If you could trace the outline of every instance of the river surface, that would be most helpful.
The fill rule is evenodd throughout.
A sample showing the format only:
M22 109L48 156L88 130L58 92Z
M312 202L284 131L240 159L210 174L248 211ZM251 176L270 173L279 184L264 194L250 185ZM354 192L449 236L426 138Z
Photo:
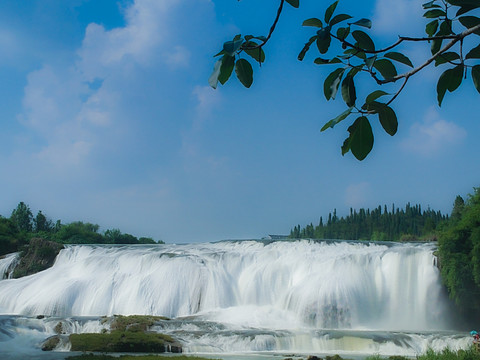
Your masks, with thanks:
M69 355L69 343L62 344L52 353L41 352L40 346L45 339L55 334L55 326L60 322L67 333L101 332L105 328L100 316L119 314L126 315L138 314L166 316L171 319L157 323L153 330L172 335L181 342L185 353L241 358L318 354L339 354L348 358L375 354L415 356L431 348L435 350L468 348L471 343L468 332L455 322L456 316L442 285L432 244L397 244L341 241L317 242L307 240L270 242L254 240L182 245L148 245L124 246L80 245L68 246L60 252L53 267L39 273L18 279L8 279L17 257L12 255L0 260L0 315L0 359L61 359Z

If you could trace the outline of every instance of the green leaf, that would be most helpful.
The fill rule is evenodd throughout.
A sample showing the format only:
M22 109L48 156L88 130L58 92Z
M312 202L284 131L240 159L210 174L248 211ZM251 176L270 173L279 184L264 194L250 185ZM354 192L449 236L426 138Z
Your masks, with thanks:
M389 95L388 93L382 90L377 90L375 91L374 91L368 95L365 101L367 105L374 101L380 97L382 96Z
M352 25L363 26L361 27L371 28L372 24L371 20L364 18L361 19L353 23L351 23Z
M305 20L302 24L302 26L309 26L321 28L323 27L323 24L321 20L317 18L312 18Z
M426 29L425 30L428 36L431 37L435 34L438 28L439 22L438 20L433 20L426 25Z
M354 83L353 76L350 75L350 74L346 76L342 82L342 86L341 89L342 93L342 97L345 103L350 107L355 105L356 97L356 91Z
M459 65L451 69L446 70L440 77L437 84L437 99L440 107L443 100L446 91L452 92L457 89L460 85L462 81L464 68L463 65Z
M395 67L391 61L386 59L380 59L376 61L375 62L373 66L373 67L380 72L380 73L384 78L385 79L389 79L394 77L398 74Z
M436 8L440 8L440 6L436 4L435 5L436 0L431 0L433 1L430 1L426 3L422 4L423 8L425 9Z
M299 0L286 0L287 4L288 3L295 8L298 8L299 6Z
M329 121L322 127L321 132L322 132L329 128L332 128L337 124L342 121L351 114L352 111L354 107L351 107L333 119Z
M337 30L337 37L341 40L343 40L349 35L350 31L350 27L339 27Z
M332 16L338 4L338 1L340 0L337 0L329 6L326 10L324 19L327 24L329 23Z
M325 54L327 52L331 42L330 29L329 25L326 27L317 31L317 47L319 51L321 54Z
M341 148L342 153L342 157L343 156L350 151L350 137L346 138Z
M243 59L240 59L236 61L235 66L235 72L237 76L237 77L244 86L248 88L252 85L253 81L253 70L251 65L247 60Z
M473 16L463 16L458 19L462 25L468 29L469 29L480 24L480 18ZM477 30L473 32L476 33L474 34L480 35L480 30Z
M478 0L446 0L446 2L452 5L457 6L479 6Z
M324 59L319 57L314 60L314 63L319 65L326 64L330 64L341 63L341 60L336 57L332 59Z
M311 44L317 39L317 36L312 36L309 40L304 46L300 53L299 52L298 59L299 61L303 61L304 57L305 57L306 53L310 48Z
M389 52L384 55L385 57L396 61L404 64L413 68L413 64L412 63L408 57L398 52Z
M315 59L314 62L316 64L322 65L323 64L328 64L330 60L328 59L324 59L319 57Z
M350 133L348 145L349 148L357 159L361 161L367 156L373 147L374 139L372 129L370 124L368 120L365 116L361 116L355 120L355 122L347 129ZM343 153L343 146L342 151Z
M324 82L324 94L327 100L334 99L338 90L341 80L346 69L342 68L337 68L337 69L330 73L327 77Z
M469 5L461 6L459 10L457 11L456 16L457 17L470 11L480 7L480 4L476 3L478 4L473 5Z
M228 55L224 55L222 58L222 63L220 69L220 75L219 73L218 79L222 85L224 85L231 75L232 72L234 67L235 59L233 56Z
M443 16L443 17L447 15L446 14L445 11L438 9L434 9L432 10L426 11L423 16L423 17L428 18L437 18Z
M432 55L434 55L440 51L442 43L442 39L436 39L432 41L431 47L431 51Z
M438 66L442 64L460 59L460 55L454 52L444 52L435 58L435 66Z
M221 51L214 55L214 57L215 57L226 54L224 50L221 50Z
M474 85L477 91L480 93L480 65L476 65L472 67L472 77Z
M336 24L351 18L353 17L347 14L338 14L331 19L329 24L330 26L334 26Z
M396 134L398 127L398 122L397 117L393 109L386 104L374 101L368 105L368 110L372 110L379 114L379 120L382 126L387 133L392 136Z
M375 54L374 56L365 59L365 63L368 69L371 70L375 61L376 61L377 57Z
M245 49L245 52L254 59L258 62L261 63L265 61L265 54L262 48L260 47L253 49ZM255 43L250 41L248 43L247 41L247 46L251 45L253 48L253 46L257 46L259 45Z
M442 22L441 22L439 27L439 31L436 34L436 36L440 36L449 35L453 34L452 27L452 21L450 20L446 20ZM443 39L436 39L432 41L431 48L431 50L432 56L440 51L442 45Z
M328 59L316 58L313 62L318 65L331 64L337 64L343 62L338 58L336 57L332 59Z
M223 51L225 51L225 53L231 56L235 56L234 55L240 48L243 43L244 40L242 39L238 39L240 40L229 41L224 43L223 46Z
M363 60L366 60L366 54L362 51L360 51L356 49L351 48L344 51L344 54L350 54L359 58ZM350 55L349 57L351 57Z
M374 51L375 47L374 43L370 37L365 32L358 30L352 32L352 35L357 42L358 47L366 51Z
M214 89L216 89L218 84L218 78L220 74L220 69L222 64L222 60L220 59L215 62L214 69L208 80L209 85Z

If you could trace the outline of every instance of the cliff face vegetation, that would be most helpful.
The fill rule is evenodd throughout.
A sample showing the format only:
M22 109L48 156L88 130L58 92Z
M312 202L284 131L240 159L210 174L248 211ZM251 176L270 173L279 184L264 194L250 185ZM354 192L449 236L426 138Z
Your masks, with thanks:
M441 275L451 297L465 314L468 319L478 319L480 315L480 304L479 300L480 296L480 188L475 188L473 194L465 201L459 196L456 198L450 220L448 224L440 234L438 242L438 254L440 261Z
M20 256L20 260L13 273L13 278L17 278L35 273L47 269L53 265L58 254L64 247L63 245L55 242L49 241L39 238L31 239L28 247L24 250L22 252Z

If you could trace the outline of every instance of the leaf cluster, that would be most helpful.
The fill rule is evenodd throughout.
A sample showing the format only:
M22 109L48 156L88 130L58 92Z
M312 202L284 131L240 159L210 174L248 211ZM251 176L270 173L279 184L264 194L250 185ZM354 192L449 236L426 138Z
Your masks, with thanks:
M230 41L225 42L221 51L213 57L222 56L215 64L213 72L209 78L209 85L216 90L219 81L223 85L229 80L234 69L238 79L247 89L253 84L253 69L251 63L246 59L241 57L242 53L246 54L261 65L265 60L265 54L263 47L268 41L274 30L281 14L285 1L294 8L299 8L299 0L281 0L274 22L267 36L262 36L244 35L238 34Z
M335 13L340 0L337 0L327 7L322 17L313 17L305 20L302 26L313 27L315 31L302 48L297 59L303 61L309 51L315 48L320 55L313 60L316 65L333 65L337 67L324 79L323 90L326 100L334 100L339 92L347 108L341 114L326 122L321 131L332 128L352 115L356 116L348 128L348 135L341 148L342 155L351 152L359 160L364 160L373 148L374 138L371 121L377 119L387 135L394 136L398 128L398 119L395 111L390 105L404 89L409 78L431 64L448 67L438 78L436 89L438 104L442 104L445 94L457 90L469 73L476 89L480 94L480 44L475 35L480 35L480 18L472 15L472 11L480 8L480 2L476 0L432 0L423 4L424 12L423 17L428 20L425 29L426 36L416 38L400 37L393 45L379 49L367 31L373 26L371 20L364 18L355 20L353 16L345 13ZM237 34L232 41L224 42L223 49L215 56L222 56L215 64L213 72L209 80L210 85L215 89L219 81L223 85L230 77L234 69L239 80L247 88L251 86L253 81L253 69L249 61L241 57L243 52L260 64L265 61L264 46L272 34L285 1L293 7L299 7L299 0L281 0L276 19L267 37L242 36ZM432 56L416 67L404 52L398 51L398 45L407 42L423 42L429 44ZM387 93L379 88L366 95L359 94L356 83L370 79L379 87L389 83L398 83L398 89L392 93ZM473 34L476 46L465 51L464 38ZM328 57L333 51L337 54Z
M480 20L473 16L459 16L480 7L480 3L467 0L431 1L423 5L425 10L424 17L431 20L426 26L427 38L401 38L395 44L379 50L367 32L373 24L368 18L352 21L353 17L347 14L340 14L333 16L339 1L337 0L326 9L323 19L311 18L304 21L303 26L317 27L316 34L311 37L299 53L298 58L301 62L314 43L321 56L314 59L316 65L338 65L324 80L324 95L327 100L334 100L339 92L348 109L324 124L321 131L332 128L353 114L358 115L348 129L348 135L341 148L342 156L350 151L359 160L364 160L373 148L374 138L370 118L377 118L381 126L388 135L392 136L396 134L398 127L397 115L390 105L403 89L409 78L419 70L405 54L394 50L403 41L420 41L431 42L432 61L437 66L444 64L454 64L440 76L437 86L438 103L441 104L447 90L453 93L460 85L467 69L466 59L478 59L480 55L480 45L472 49L462 58L462 53L448 52L441 46L445 40L456 41L465 35L453 32L452 23L456 20L468 30L479 24ZM356 85L357 78L363 74L368 74L378 86L403 80L399 90L391 94L379 89L375 90L367 95L360 103ZM470 71L476 88L480 91L480 65L474 65ZM334 40L341 44L342 52L326 59L323 55L328 53ZM456 8L456 17L448 18L452 8ZM401 66L403 73L398 72Z

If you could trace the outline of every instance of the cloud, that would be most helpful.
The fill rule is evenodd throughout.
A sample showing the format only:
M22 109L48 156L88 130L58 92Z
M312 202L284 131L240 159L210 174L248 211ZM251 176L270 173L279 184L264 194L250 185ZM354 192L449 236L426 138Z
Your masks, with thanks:
M211 87L207 86L196 86L193 91L193 95L194 95L197 101L196 112L196 118L200 119L204 119L210 116L212 111L219 103L221 99L221 93L217 91L214 91Z
M107 30L101 25L93 23L88 25L82 47L77 51L80 59L77 65L88 81L92 81L99 77L103 78L116 71L126 63L145 67L152 66L157 66L159 61L175 67L187 65L190 55L186 48L177 44L169 44L163 47L168 40L171 33L169 21L169 15L173 8L179 4L178 0L165 1L147 0L136 0L126 11L126 26Z
M196 101L196 105L192 123L189 129L183 133L182 140L182 148L181 152L184 157L185 163L185 169L188 171L203 169L216 169L220 167L225 163L226 159L223 157L218 158L204 153L202 142L202 134L205 125L215 108L220 105L221 99L220 92L214 90L208 86L197 86L193 89L192 94Z
M344 197L346 205L353 208L359 208L365 206L368 200L372 198L372 194L371 185L367 182L360 182L362 183L352 184L346 188Z
M416 35L423 34L424 30L424 22L421 21L423 13L422 5L423 1L415 0L377 0L375 6L374 15L372 20L373 24L372 29L375 33L383 35L401 35L405 36L410 35Z
M410 129L408 138L403 141L401 145L405 151L415 153L427 157L435 155L460 143L467 136L467 132L461 127L453 122L450 122L440 118L438 111L432 106L426 113L422 122L418 122L413 124Z
M126 26L107 30L101 25L92 23L87 26L83 40L76 52L77 58L72 62L59 61L55 64L46 64L28 75L23 97L23 110L18 116L19 121L30 131L30 139L36 150L32 156L38 160L45 161L51 165L62 166L69 164L78 164L85 160L101 147L105 148L104 141L108 134L108 141L114 143L109 148L118 148L122 142L122 137L128 136L129 131L121 128L134 126L127 112L140 107L136 103L129 104L126 100L137 94L144 85L145 79L151 80L153 73L169 72L162 64L175 68L188 66L190 54L184 45L174 43L169 37L171 30L171 12L181 1L136 0L125 10ZM164 80L160 87L165 89L169 86ZM146 98L151 98L153 94L149 94ZM201 105L204 109L209 105ZM145 77L145 73L151 74Z

